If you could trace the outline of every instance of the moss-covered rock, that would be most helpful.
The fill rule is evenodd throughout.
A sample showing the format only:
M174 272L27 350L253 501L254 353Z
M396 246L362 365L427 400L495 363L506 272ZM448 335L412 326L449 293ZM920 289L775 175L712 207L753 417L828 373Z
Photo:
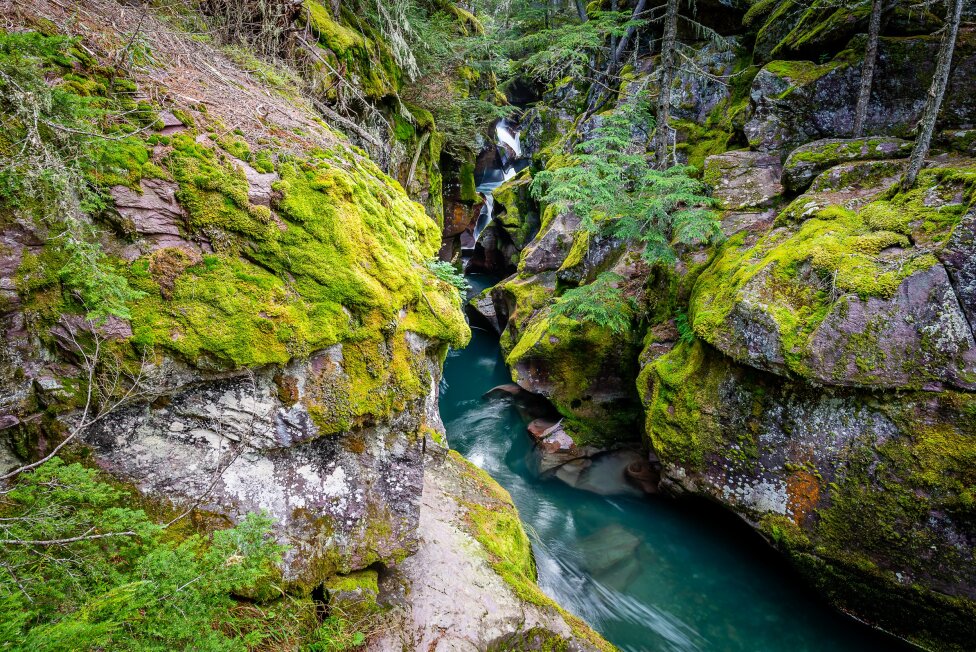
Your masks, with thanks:
M306 0L304 6L307 11L308 25L322 47L331 53L336 65L330 70L326 67L319 71L325 86L334 86L339 82L334 79L338 67L345 68L352 79L353 84L361 89L369 99L376 100L396 93L400 88L402 72L397 64L387 43L365 24L344 8L340 17L333 16L330 8L317 0Z
M967 169L927 170L921 188L868 204L856 212L839 207L826 207L798 225L779 227L752 244L743 233L730 239L696 283L689 306L696 334L728 355L754 367L828 384L916 388L946 384L964 388L976 388L976 344L949 277L936 257L972 199L973 176Z
M859 160L880 160L896 158L905 158L910 154L913 143L902 139L877 137L879 138L840 139L824 139L805 144L790 153L783 167L783 185L791 192L802 192L812 183L815 177L825 170L841 163Z
M494 227L503 229L519 253L534 238L540 227L540 220L537 205L530 196L529 188L532 182L531 174L527 171L506 182L493 191L494 205Z
M870 393L791 382L738 365L703 342L683 343L664 355L650 355L639 380L647 416L646 433L664 468L662 487L712 497L743 516L793 560L802 573L838 605L867 621L934 649L963 650L974 633L973 587L976 580L973 537L972 458L976 455L974 394L951 392Z
M749 118L745 125L745 133L751 147L765 151L777 151L784 155L801 144L824 138L845 138L851 136L860 78L859 73L865 45L863 37L858 37L832 59L822 64L806 61L777 60L767 63L754 80L751 91ZM881 37L871 98L864 127L866 133L908 138L920 118L937 59L938 39L922 36L907 38ZM943 129L969 127L974 117L971 101L976 69L976 42L971 31L964 30L960 35L955 51L949 85L940 117Z

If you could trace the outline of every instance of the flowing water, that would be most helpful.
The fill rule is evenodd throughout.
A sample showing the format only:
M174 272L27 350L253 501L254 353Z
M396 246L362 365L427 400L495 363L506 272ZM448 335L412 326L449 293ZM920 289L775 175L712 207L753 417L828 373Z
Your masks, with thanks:
M475 328L471 345L448 356L440 403L450 445L489 473L509 491L533 540L541 587L567 609L583 617L613 644L627 651L840 652L859 650L906 650L902 645L839 614L802 587L799 577L743 523L716 507L658 497L602 496L572 488L556 480L540 480L532 473L532 442L525 429L526 423L510 400L481 398L488 389L510 381L495 335ZM469 279L479 291L494 280L473 275Z

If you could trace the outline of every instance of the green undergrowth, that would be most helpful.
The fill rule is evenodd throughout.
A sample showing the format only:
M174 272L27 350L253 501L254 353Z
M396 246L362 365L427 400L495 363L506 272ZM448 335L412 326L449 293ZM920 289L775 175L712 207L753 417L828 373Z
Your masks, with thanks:
M464 503L468 524L474 537L484 548L493 569L508 584L519 599L534 605L557 612L569 625L576 636L602 651L611 652L616 649L601 637L581 619L568 613L540 589L536 582L537 574L530 540L524 529L510 495L488 474L465 459L455 451L449 451L449 455L460 471L480 488L484 498Z
M234 527L200 535L191 527L164 527L155 523L138 505L138 497L93 469L57 458L19 477L0 499L4 538L0 546L6 567L18 570L0 574L0 637L8 650L135 649L267 650L304 643L339 644L353 633L330 618L322 620L312 599L287 596L279 589L282 548L271 535L272 521L263 515L247 515Z

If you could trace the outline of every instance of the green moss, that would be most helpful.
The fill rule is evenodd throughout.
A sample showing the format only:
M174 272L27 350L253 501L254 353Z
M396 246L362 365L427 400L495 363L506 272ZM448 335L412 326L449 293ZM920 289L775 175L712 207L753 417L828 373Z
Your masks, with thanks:
M474 175L474 162L463 162L460 168L460 178L461 186L460 195L462 201L476 203L480 201L482 197L477 193Z
M319 44L330 52L338 62L345 64L367 96L373 99L381 99L398 91L402 74L395 62L393 55L382 36L373 32L372 28L344 7L339 21L331 16L331 11L317 0L306 0L304 5L308 11L309 25L317 37ZM323 78L333 79L335 65L332 70L322 68Z
M795 551L799 552L811 549L811 543L809 538L802 528L792 519L784 515L770 513L763 516L759 524L759 530L775 545L786 552Z
M777 60L767 63L764 69L773 74L789 80L797 86L810 84L842 65L839 61L833 61L822 64L816 64L810 61L797 61ZM792 88L784 92L790 93Z
M562 271L567 270L582 264L589 249L589 241L590 231L581 230L574 233L573 244L558 271Z
M304 3L311 19L310 24L322 44L330 49L341 59L345 59L346 55L356 50L365 50L366 42L362 34L337 22L333 18L329 9L315 0L309 0Z
M591 387L596 380L611 375L624 379L637 377L636 361L639 334L630 330L617 334L590 322L582 322L552 313L545 291L510 282L503 287L508 291L514 288L529 291L516 306L501 342L506 362L512 370L513 380L518 381L517 366L542 366L549 380L548 397L564 418L564 426L578 444L606 444L616 441L632 432L639 412L635 395L633 401L622 398L611 406L593 401ZM541 300L547 304L533 312L527 320L522 316L532 302Z
M839 207L829 207L818 212L795 230L778 229L763 237L752 247L743 246L743 235L732 237L720 250L714 262L702 273L692 293L690 311L696 333L707 341L713 342L746 285L761 273L769 276L761 282L767 311L774 319L783 344L787 366L801 375L805 372L802 361L807 339L830 311L835 301L821 286L801 277L801 270L808 268L840 293L852 293L861 298L893 296L903 280L912 274L937 264L933 255L912 246L910 240L902 233L876 228L875 211L869 211L867 217ZM905 248L897 255L898 264L894 265L890 256L882 261L878 254L891 246Z
M721 449L722 436L714 411L714 402L718 394L718 383L721 379L720 366L710 360L706 349L699 340L683 342L642 370L637 382L641 392L646 415L645 430L654 451L666 462L680 464L691 470L703 469L708 455Z
M309 380L309 412L322 433L346 432L364 419L375 419L403 409L429 392L430 378L423 359L407 343L408 332L424 336L436 348L463 345L470 335L456 290L433 276L421 263L435 255L440 239L438 228L402 190L371 163L338 150L302 160L290 159L279 163L277 221L266 208L249 205L244 174L222 154L182 134L174 138L167 166L179 184L178 198L187 211L191 230L206 235L218 252L191 266L182 268L173 279L171 292L164 298L141 258L131 266L132 283L149 295L132 308L135 343L165 349L192 362L206 360L229 368L282 363L342 343L342 376L323 379L329 390L316 391L314 380Z
M232 156L243 161L250 161L252 157L250 147L247 142L240 138L235 136L226 136L218 140L219 146Z
M275 171L273 156L269 150L260 150L255 153L252 164L257 171L263 173L270 173Z
M463 473L480 487L487 500L466 502L465 507L472 536L484 547L492 567L522 601L555 610L570 626L574 634L604 652L612 652L616 649L596 633L583 621L565 611L539 588L536 582L536 568L530 540L526 534L510 495L484 471L469 462L452 449L448 454Z
M704 166L704 160L709 156L722 153L728 150L733 137L732 129L722 130L700 125L690 120L673 120L672 124L679 134L679 141L676 146L677 151L682 152L687 158L687 163L701 170Z
M173 108L171 111L174 116L185 126L191 128L195 127L195 122L191 116L185 111L181 109L177 108Z
M413 124L400 114L394 114L394 135L397 140L404 142L411 142L416 136L416 130Z
M971 435L972 419L965 416L976 400L972 395L951 393L939 395L938 413L922 403L926 396L888 403L881 406L907 436L878 442L858 442L842 474L833 484L830 505L820 510L816 533L819 543L830 556L853 563L863 558L869 567L905 568L927 576L947 574L937 579L946 582L972 581L973 572L956 548L938 539L938 529L926 525L932 510L947 514L959 522L970 523L976 521L976 508L972 501L972 491L976 484L976 444ZM969 574L970 578L958 577L955 573Z

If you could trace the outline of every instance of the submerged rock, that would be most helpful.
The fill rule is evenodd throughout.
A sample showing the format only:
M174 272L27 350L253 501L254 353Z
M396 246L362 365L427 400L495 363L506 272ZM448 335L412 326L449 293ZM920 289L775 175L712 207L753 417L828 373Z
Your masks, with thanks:
M601 581L605 576L621 566L630 566L636 561L635 554L643 540L623 526L615 523L579 540L579 546L584 566L588 573L592 574L597 581Z

